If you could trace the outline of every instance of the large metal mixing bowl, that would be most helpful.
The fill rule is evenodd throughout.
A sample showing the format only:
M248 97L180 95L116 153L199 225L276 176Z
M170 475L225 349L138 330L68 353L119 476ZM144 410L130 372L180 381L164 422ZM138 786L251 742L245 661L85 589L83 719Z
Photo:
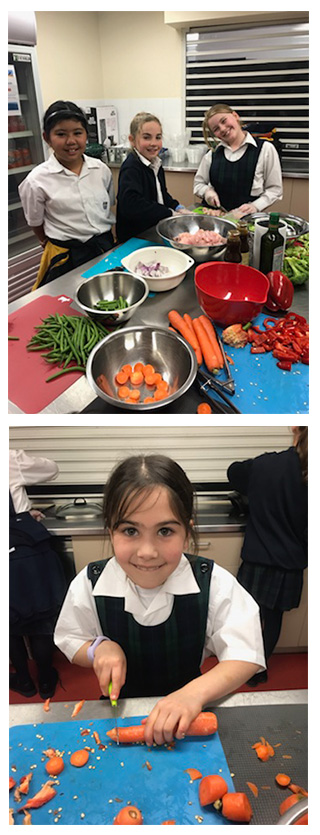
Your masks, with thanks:
M286 237L289 239L299 238L300 236L309 232L309 223L300 217L289 214L279 212L279 218L285 222L287 226L286 233ZM269 220L270 216L270 212L256 212L258 213L249 214L243 217L242 220L247 221L251 234L254 234L254 230L250 229L250 224L254 223L257 220Z
M236 228L236 223L219 217L215 217L208 215L200 215L193 213L188 214L177 215L161 220L157 225L156 230L160 237L168 244L175 248L186 252L198 263L205 262L221 258L225 248L225 244L220 244L216 246L210 246L206 245L198 246L181 244L174 240L180 234L185 232L194 234L200 230L204 230L212 232L218 232L222 237L227 238L227 233L232 229Z
M197 371L197 361L194 351L182 337L164 328L144 326L132 326L108 335L93 349L88 359L86 371L88 381L97 396L106 401L113 406L135 411L147 411L165 406L173 402L188 390L195 378ZM145 365L149 363L156 369L169 384L169 393L165 400L152 403L143 403L144 396L150 395L150 391L145 384L141 387L141 402L132 404L119 399L117 392L118 388L115 377L123 365L129 364L133 367L137 362L141 362ZM95 380L102 374L106 376L108 383L109 393L103 392Z
M142 277L134 276L128 272L117 271L103 272L83 281L77 289L76 293L75 300L80 309L95 320L106 326L123 324L129 320L137 308L142 304L149 294L149 288L147 283ZM120 295L128 303L128 307L118 310L108 312L95 309L94 305L99 301L104 300L113 301L119 299Z

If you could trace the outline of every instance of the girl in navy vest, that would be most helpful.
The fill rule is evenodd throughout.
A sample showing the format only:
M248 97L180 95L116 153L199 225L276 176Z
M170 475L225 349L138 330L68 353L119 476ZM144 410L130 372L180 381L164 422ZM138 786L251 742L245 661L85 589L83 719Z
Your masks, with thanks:
M282 179L280 162L277 150L269 140L256 139L247 131L242 128L239 115L232 108L225 104L218 104L207 110L203 123L203 134L206 142L211 149L210 137L220 142L214 151L210 150L202 159L194 179L194 194L201 198L204 205L213 208L221 206L228 210L236 210L240 216L264 211L277 200L282 199Z
M219 699L237 688L258 670L265 667L258 606L231 574L209 560L186 553L190 540L195 540L194 490L185 473L177 463L163 455L132 456L116 467L105 487L104 514L115 557L87 565L72 581L55 629L55 642L71 662L94 669L103 695L112 681L112 697L161 696L146 721L145 737L147 744L159 744L184 735L191 722L208 702ZM219 663L202 676L200 668L205 657L216 655Z
M116 230L118 242L123 242L133 236L138 235L148 228L154 226L162 219L169 217L176 211L186 213L184 207L168 193L166 186L165 176L159 154L162 147L162 127L158 117L146 112L140 112L131 120L129 139L132 149L121 167L119 175L117 201L117 215Z

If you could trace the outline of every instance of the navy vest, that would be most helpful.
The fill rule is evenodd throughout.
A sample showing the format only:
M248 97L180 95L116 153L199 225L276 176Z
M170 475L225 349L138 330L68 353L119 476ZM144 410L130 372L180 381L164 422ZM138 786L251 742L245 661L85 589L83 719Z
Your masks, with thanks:
M94 596L102 633L121 646L127 658L127 675L125 684L121 691L121 698L144 696L162 696L180 688L201 674L200 667L205 639L211 574L214 565L213 561L200 557L194 557L187 555L200 590L198 594L179 595L175 597L171 614L165 622L152 627L139 625L130 613L124 611L124 599L105 596ZM96 563L90 563L86 569L93 588L108 560L103 560Z
M257 148L253 145L248 145L244 154L237 162L231 162L226 159L224 152L224 146L220 145L212 155L212 160L209 175L210 184L214 187L219 197L221 206L227 209L228 211L244 203L251 202L251 192L254 175L259 155L263 144L263 140L256 138Z

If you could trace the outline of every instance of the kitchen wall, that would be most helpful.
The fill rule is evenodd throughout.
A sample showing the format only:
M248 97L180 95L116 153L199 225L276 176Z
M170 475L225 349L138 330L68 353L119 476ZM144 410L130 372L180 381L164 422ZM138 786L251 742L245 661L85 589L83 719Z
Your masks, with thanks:
M54 100L60 98L74 100L82 106L89 105L111 104L117 108L120 136L127 137L131 118L138 111L147 109L159 116L163 126L165 143L167 134L181 133L183 125L184 101L184 29L190 26L201 25L244 23L288 19L298 20L304 17L306 12L279 11L245 12L241 11L213 12L117 11L104 12L36 11L38 39L37 50L44 109Z
M52 458L58 463L60 473L56 483L92 483L103 484L113 466L128 455L143 453L160 453L170 455L185 469L190 479L195 482L226 481L226 469L232 461L254 457L264 452L280 451L287 448L291 442L291 429L285 426L219 427L202 426L201 431L198 427L160 426L156 425L139 427L63 426L11 426L9 436L10 448L22 448L30 454Z

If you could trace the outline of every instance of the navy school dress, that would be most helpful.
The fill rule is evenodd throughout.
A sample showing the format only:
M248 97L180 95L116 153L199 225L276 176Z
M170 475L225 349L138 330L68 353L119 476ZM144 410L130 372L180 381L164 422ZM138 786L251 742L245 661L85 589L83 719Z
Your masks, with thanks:
M126 681L121 691L121 698L144 696L161 696L177 690L201 674L200 667L205 640L211 576L214 563L210 560L186 554L200 589L200 593L175 596L172 612L165 622L155 626L143 626L136 622L132 614L124 611L124 598L101 596L94 596L102 633L120 645L126 655L127 663L127 672ZM107 559L87 565L87 575L94 587L107 562Z
M249 144L243 156L236 162L231 162L225 158L224 145L219 145L216 150L212 153L212 160L210 168L209 177L210 183L214 188L219 196L221 206L228 210L228 211L244 203L252 202L251 192L254 175L258 160L264 141L258 138L256 140L257 146ZM203 205L207 205L204 200Z

